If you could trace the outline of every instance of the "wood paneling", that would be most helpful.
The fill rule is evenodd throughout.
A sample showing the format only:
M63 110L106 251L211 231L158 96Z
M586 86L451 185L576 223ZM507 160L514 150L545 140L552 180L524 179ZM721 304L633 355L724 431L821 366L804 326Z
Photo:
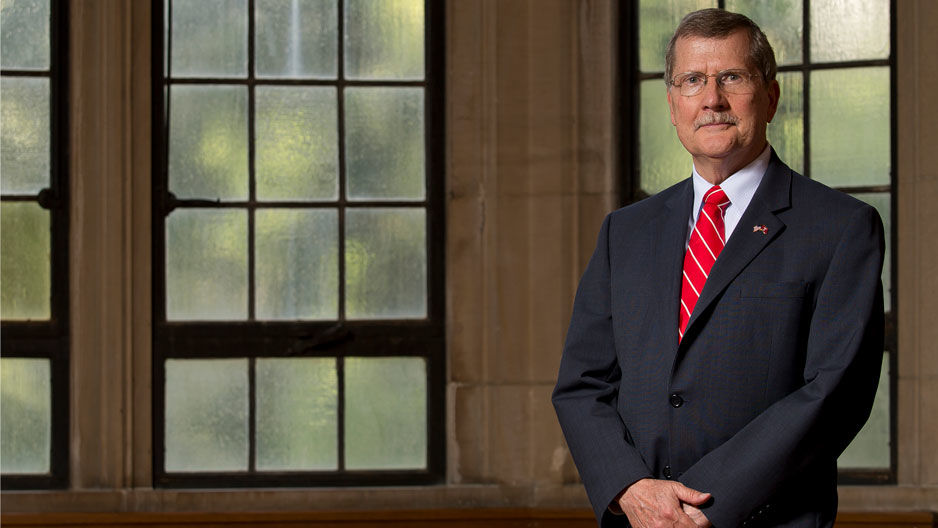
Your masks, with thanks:
M452 528L593 528L596 524L591 511L584 509L441 509L437 510L414 510L339 512L317 512L195 513L96 513L6 514L0 516L0 522L7 528L40 526L52 528L214 528L233 527L286 528L315 527L365 528L377 526L384 528L415 528L444 526ZM901 513L855 513L843 512L837 518L837 528L923 528L936 526L936 514L925 512Z
M892 528L933 527L938 526L938 514L931 512L875 513L870 512L864 513L858 513L840 512L836 520L835 528Z

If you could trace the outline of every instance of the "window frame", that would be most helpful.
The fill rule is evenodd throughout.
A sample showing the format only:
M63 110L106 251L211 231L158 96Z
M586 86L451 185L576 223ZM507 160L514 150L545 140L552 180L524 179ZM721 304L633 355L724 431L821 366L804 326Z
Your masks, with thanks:
M35 202L50 213L50 319L46 321L1 321L0 355L4 358L37 358L50 360L51 390L50 472L42 474L0 474L0 490L65 489L69 483L69 434L70 430L69 393L70 387L69 352L70 348L69 241L70 209L69 205L68 54L68 0L50 0L49 70L1 69L0 74L4 77L49 78L50 95L50 185L34 195L3 195L0 199L4 202Z
M432 484L443 482L445 455L445 366L444 169L444 16L442 0L425 0L425 79L421 81L350 81L343 79L344 2L338 3L338 72L335 80L289 79L254 79L254 0L248 0L248 78L218 80L248 86L249 176L253 186L254 85L337 86L340 195L335 202L263 202L250 198L236 207L257 208L324 207L339 210L339 285L343 283L344 210L365 207L422 207L426 210L427 290L427 318L416 320L245 321L217 322L171 322L166 320L165 257L165 219L176 206L223 207L232 205L203 200L177 200L168 190L168 130L163 91L170 79L164 76L164 0L152 0L153 28L152 70L153 80L153 268L152 455L154 488L215 488ZM167 472L164 466L164 362L171 358L232 358L249 358L248 471L226 472ZM424 470L344 470L344 357L362 357L408 356L425 358L427 367L427 464ZM424 201L345 201L343 91L346 86L424 86L426 195ZM255 467L255 359L275 357L336 357L337 381L337 471L257 471ZM253 266L254 234L249 226L248 259ZM217 80L175 80L171 84L212 83ZM249 271L249 305L253 305L254 289ZM339 303L341 316L345 296L341 293Z
M838 469L839 484L880 485L897 483L898 346L897 331L898 290L897 263L898 244L897 213L897 168L898 164L897 123L896 0L888 0L890 16L889 57L882 59L813 63L810 57L810 0L802 0L802 55L799 64L778 66L778 72L802 72L804 123L803 133L804 159L803 175L810 178L810 75L812 71L865 67L889 67L890 97L890 164L889 184L866 186L837 186L833 188L846 193L890 192L890 232L892 248L890 273L891 289L887 294L890 300L890 309L885 315L885 342L884 351L889 353L889 390L890 464L888 469ZM619 109L619 146L621 153L619 206L624 206L641 200L649 196L641 187L640 146L640 82L652 79L663 80L663 72L640 72L639 56L640 2L625 3L619 11L619 55L618 59L620 104ZM717 8L725 9L726 0L717 0Z

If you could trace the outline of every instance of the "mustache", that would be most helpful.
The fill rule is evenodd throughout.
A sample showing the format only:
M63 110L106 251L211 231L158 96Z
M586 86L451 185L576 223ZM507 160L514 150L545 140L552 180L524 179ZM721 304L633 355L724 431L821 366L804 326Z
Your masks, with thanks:
M737 117L727 112L713 112L704 115L695 120L694 123L695 130L703 126L715 124L725 124L736 125L739 120Z

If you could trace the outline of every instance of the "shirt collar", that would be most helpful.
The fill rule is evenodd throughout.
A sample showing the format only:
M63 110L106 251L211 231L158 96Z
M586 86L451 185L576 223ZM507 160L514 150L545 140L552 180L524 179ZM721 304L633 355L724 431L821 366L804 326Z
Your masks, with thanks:
M771 147L767 144L763 151L750 163L724 180L720 185L730 202L730 207L735 205L747 206L755 193L768 167L771 155ZM694 213L695 218L702 204L703 196L713 185L701 177L692 163L695 206Z

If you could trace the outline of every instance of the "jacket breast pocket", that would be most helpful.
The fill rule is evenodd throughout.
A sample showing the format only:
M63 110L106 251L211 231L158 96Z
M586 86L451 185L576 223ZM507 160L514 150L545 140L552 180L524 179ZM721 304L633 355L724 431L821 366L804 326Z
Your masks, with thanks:
M806 291L806 283L799 281L771 282L764 281L748 281L739 283L739 297L744 299L749 298L755 299L780 298L789 298L793 299L804 298Z
M738 284L738 296L734 304L735 312L733 332L740 336L740 346L755 357L763 368L764 378L757 378L762 387L754 389L764 394L766 405L777 399L780 395L787 394L803 383L804 351L811 315L810 284L802 281L752 281ZM759 372L753 364L753 372Z

